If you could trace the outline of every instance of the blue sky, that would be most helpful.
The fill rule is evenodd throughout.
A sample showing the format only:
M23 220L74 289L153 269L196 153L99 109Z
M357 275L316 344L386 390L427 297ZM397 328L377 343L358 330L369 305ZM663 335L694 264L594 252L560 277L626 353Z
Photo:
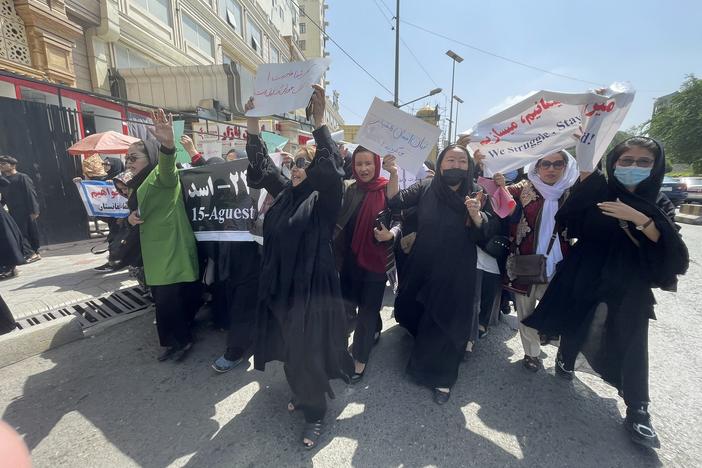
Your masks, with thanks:
M492 2L434 0L430 1L401 0L401 19L482 49L553 72L607 85L614 81L630 81L637 91L636 99L623 125L624 129L649 119L654 98L676 91L689 72L702 78L702 0L670 0L666 2L650 0L592 0L587 2L536 0L528 3L515 0ZM400 102L408 101L426 94L434 87L443 87L444 93L416 103L415 109L424 104L447 106L451 84L451 59L444 54L450 48L463 57L465 61L456 65L455 94L466 102L459 107L458 131L467 129L482 119L533 91L544 89L568 92L580 92L595 86L563 78L507 62L472 50L467 47L429 34L406 24L400 24L401 37L421 62L426 72L418 64L406 47L401 44L400 75ZM396 0L328 0L328 34L388 89L394 90L394 32L390 29L388 8L394 12ZM327 78L331 83L329 88L341 92L341 112L347 123L361 123L374 95L389 101L392 96L363 72L330 41L327 47L333 61Z

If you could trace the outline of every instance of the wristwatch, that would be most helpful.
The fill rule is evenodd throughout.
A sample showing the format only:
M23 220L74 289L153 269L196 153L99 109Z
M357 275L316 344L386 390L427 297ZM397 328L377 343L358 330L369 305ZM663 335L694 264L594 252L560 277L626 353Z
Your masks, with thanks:
M642 225L637 225L636 228L638 231L642 231L646 229L647 227L653 223L653 219L651 218L649 218L647 222Z

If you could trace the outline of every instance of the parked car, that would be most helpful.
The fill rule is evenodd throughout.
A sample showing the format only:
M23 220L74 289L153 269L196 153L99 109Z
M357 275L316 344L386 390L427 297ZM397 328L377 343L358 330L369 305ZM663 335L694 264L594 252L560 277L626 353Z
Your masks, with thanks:
M681 179L665 176L660 190L671 200L675 206L678 206L684 202L688 197L687 186Z
M702 177L686 177L681 180L686 184L687 188L687 202L692 203L702 203Z

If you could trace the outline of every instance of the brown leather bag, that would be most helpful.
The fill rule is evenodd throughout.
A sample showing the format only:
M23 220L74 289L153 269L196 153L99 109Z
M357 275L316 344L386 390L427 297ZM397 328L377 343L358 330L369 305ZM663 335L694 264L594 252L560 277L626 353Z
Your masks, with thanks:
M548 278L546 264L547 257L550 253L558 235L555 225L554 230L547 250L546 255L541 254L521 255L512 254L507 258L506 265L506 272L510 282L526 285L540 284L544 284L548 283Z

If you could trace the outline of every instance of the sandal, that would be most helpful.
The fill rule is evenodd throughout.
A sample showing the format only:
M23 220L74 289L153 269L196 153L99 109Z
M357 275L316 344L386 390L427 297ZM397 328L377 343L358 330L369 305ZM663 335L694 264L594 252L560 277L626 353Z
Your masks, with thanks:
M318 441L321 436L324 425L323 420L319 420L314 422L306 422L304 427L303 434L303 440L302 438L303 446L307 449L311 449L317 446ZM304 440L306 439L312 443L308 443Z
M540 361L538 357L533 357L526 355L525 354L523 361L522 361L525 368L531 372L537 372L541 366L541 365Z
M297 406L297 402L296 402L294 397L292 398L291 398L287 406L287 409L290 414L291 414L297 411L298 410Z

